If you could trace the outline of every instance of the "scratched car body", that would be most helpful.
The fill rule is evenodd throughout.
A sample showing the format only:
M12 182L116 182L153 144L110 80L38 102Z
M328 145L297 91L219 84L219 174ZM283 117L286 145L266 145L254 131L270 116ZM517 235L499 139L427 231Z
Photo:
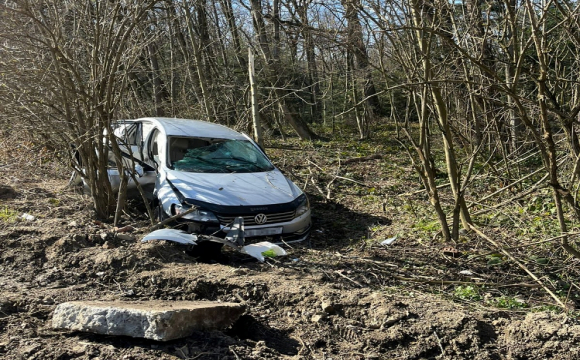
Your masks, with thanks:
M274 166L260 147L246 135L217 124L194 120L166 118L141 118L143 119L117 121L115 132L125 156L134 159L139 169L138 181L150 196L160 219L184 212L193 206L197 209L185 215L179 221L182 228L191 233L202 234L226 234L235 218L243 216L246 238L266 238L275 242L298 242L308 238L311 226L311 213L308 199L304 193L278 169ZM118 174L114 170L109 172L112 184L118 184Z

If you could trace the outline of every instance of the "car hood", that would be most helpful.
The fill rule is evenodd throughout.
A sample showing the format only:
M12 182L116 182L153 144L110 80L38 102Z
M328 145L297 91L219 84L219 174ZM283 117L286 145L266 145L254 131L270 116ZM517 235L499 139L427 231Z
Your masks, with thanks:
M265 205L287 203L295 199L302 193L300 189L283 175L279 170L275 169L267 172L247 173L195 173L172 170L167 171L167 180L187 199L191 199L219 205L238 206Z

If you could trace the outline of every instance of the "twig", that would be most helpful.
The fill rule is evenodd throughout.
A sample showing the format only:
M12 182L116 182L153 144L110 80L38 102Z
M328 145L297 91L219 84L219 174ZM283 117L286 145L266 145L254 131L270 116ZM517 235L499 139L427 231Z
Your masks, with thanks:
M352 282L360 287L363 287L363 285L362 285L358 282L341 273L339 270L335 270L334 272L338 274L340 276Z
M402 193L404 194L398 194L398 196L406 196L419 194L427 191L424 187L423 189L412 192ZM444 184L436 186L437 189L440 189L451 185L451 183L447 183L445 184Z
M378 154L373 154L373 155L361 157L352 158L346 159L342 161L342 164L347 164L361 162L370 161L368 160L382 159L383 157L382 155ZM337 161L333 161L334 164Z
M502 248L505 250L511 250L528 247L541 244L550 242L561 239L561 238L572 235L580 235L580 232L573 232L571 233L567 233L548 239L536 242L520 245L510 247ZM490 252L479 255L474 256L469 259L471 260L485 256L490 255L496 252L497 251L492 251L494 252Z
M291 245L284 241L285 240L281 237L280 239L282 243L289 247L290 249L294 249Z
M236 359L241 360L240 358L234 350L230 348L229 350L233 353L236 358Z
M337 253L334 254L345 259L358 260L367 262L383 266L398 268L398 265L384 262L370 259L364 258L355 257L351 257L345 256L337 252Z
M327 192L326 196L327 200L331 200L331 186L333 183L337 178L337 176L335 176L328 184L327 182L326 188Z
M472 214L473 215L478 215L483 214L492 210L492 209L496 209L513 202L530 194L537 190L544 181L548 178L549 174L547 174L539 180L536 184L526 191L511 198L491 207L487 209L483 209Z
M326 196L324 192L322 190L318 185L314 179L314 176L310 167L308 169L311 175L310 180L314 186L320 193L322 196L326 198Z
M562 302L544 283L523 264L514 257L511 253L504 249L499 246L499 244L487 236L476 227L470 223L469 225L470 229L477 233L481 237L488 241L496 247L505 255L514 262L523 270L535 281L556 301L558 305L560 305L566 311L566 306Z
M443 280L434 280L414 278L408 278L393 274L390 274L392 278L396 279L396 280L412 282L423 283L437 285L437 284L442 285L484 285L498 287L521 287L536 288L540 286L536 284L517 283L511 284L490 283L484 282L465 281Z
M441 350L441 354L444 358L445 355L443 354L445 354L443 346L441 340L435 330L434 333L434 334L439 346L440 350Z
M306 177L306 179L303 187L302 189L304 192L310 179L310 175L309 173Z
M366 187L372 187L364 183L348 178L340 176L335 176L336 178L348 181L353 182Z
M300 355L303 349L306 348L306 350L310 353L312 352L310 348L303 340L300 336L301 335L297 335L298 338L302 345L302 348L299 350L298 355Z
M496 191L491 194L488 195L483 198L477 201L482 202L518 184L535 175L540 172L545 171L544 167L539 169L525 176L514 182L503 187ZM470 207L474 204L471 204L467 207Z
M319 169L320 170L324 172L324 169L322 168L318 165L309 159L307 159L307 162L313 165Z
M198 209L196 208L198 207L192 206L191 208L182 213L177 214L167 219L166 219L151 227L149 229L150 232L158 229L173 221L182 217Z
M233 293L233 296L237 298L242 304L246 304L248 302L242 298L239 294L240 293Z

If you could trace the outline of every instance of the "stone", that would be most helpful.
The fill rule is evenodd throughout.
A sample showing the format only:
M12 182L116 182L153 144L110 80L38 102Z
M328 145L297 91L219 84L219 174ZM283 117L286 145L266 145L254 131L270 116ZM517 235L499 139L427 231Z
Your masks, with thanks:
M122 241L135 241L136 239L134 235L128 234L123 234L119 233L121 234L116 234L116 238Z
M321 307L324 312L330 314L334 314L336 310L335 311L335 307L332 303L324 301L321 303Z
M113 243L109 241L105 241L105 242L102 246L103 249L112 249L116 247Z
M324 314L317 314L313 316L312 315L311 321L314 323L321 323L326 317L326 315Z
M109 335L118 335L150 339L158 341L167 341L190 336L196 331L202 331L226 328L234 323L244 311L244 306L236 303L223 303L204 301L168 301L155 300L142 302L122 302L76 301L59 304L54 311L52 322L53 328L65 329Z

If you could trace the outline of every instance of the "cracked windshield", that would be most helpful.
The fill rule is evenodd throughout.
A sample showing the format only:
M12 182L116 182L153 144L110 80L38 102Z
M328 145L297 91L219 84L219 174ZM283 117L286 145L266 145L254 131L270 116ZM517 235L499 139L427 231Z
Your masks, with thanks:
M273 166L265 156L249 141L220 139L180 138L170 138L170 158L173 169L179 171L205 173L239 173L260 172L273 170Z

